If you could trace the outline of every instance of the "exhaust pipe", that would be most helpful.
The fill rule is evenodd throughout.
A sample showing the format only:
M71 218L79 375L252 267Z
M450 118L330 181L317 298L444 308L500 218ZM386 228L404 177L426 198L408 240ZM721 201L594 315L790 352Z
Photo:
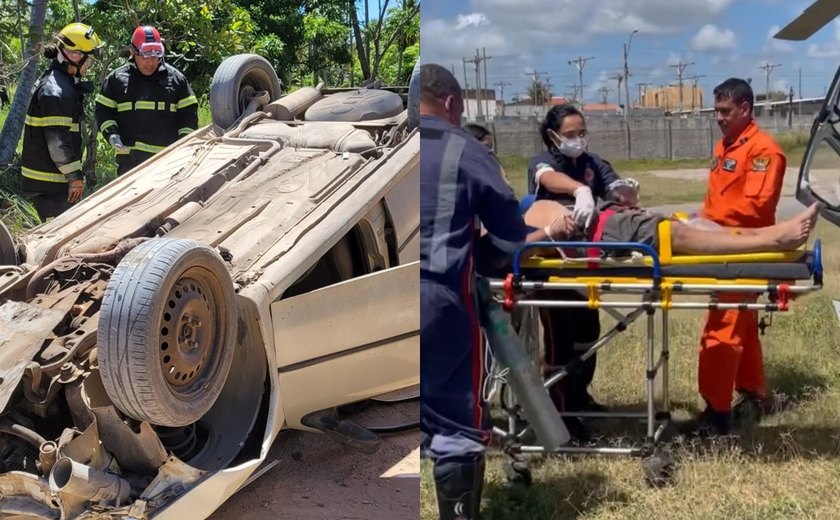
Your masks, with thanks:
M42 443L39 449L39 460L41 464L42 473L45 475L49 475L56 462L57 456L57 445L53 440Z
M117 499L117 505L128 503L130 487L128 482L118 476L94 469L86 465L78 463L67 457L62 457L54 465L49 478L50 491L66 493L93 502L105 502Z

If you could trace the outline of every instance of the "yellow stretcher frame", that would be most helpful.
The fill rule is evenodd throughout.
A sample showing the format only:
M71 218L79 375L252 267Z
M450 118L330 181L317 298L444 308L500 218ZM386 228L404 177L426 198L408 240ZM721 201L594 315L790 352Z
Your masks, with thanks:
M797 295L819 290L822 286L821 244L816 240L810 260L805 246L794 251L725 255L671 255L670 220L660 223L657 257L646 255L629 260L608 260L588 258L522 258L517 254L519 265L505 280L490 280L491 290L503 293L502 305L510 311L525 309L530 313L530 323L534 330L520 330L520 339L540 343L538 308L584 307L605 310L619 322L568 365L577 366L592 356L643 314L647 314L647 404L645 412L566 412L562 416L640 418L646 419L647 431L643 444L626 447L561 447L553 453L611 454L640 456L649 482L653 483L674 473L667 450L661 442L671 420L671 406L668 387L669 331L670 310L683 309L788 311L789 300ZM726 279L695 276L650 276L653 266L688 266L696 264L793 263L809 261L813 283L803 285L801 280L762 277ZM528 430L519 426L515 397L505 390L502 373L493 376L502 380L501 393L502 407L507 415L507 430L495 426L494 431L507 453L514 456L524 453L546 453L542 446L528 446L522 442ZM583 293L587 299L571 301L537 298L540 291L571 288ZM547 389L569 374L565 367L561 367L543 380ZM658 310L662 313L661 344L657 357L655 350L655 314ZM676 302L675 298L680 294L709 295L709 302ZM639 300L603 301L601 296L608 293L636 295ZM720 303L717 296L721 293L743 294L743 301ZM628 269L622 269L623 276L611 275L611 268L640 268L639 276L627 275ZM660 403L655 402L654 379L661 379ZM530 281L527 275L534 270L550 275ZM530 352L541 353L543 349L531 345ZM767 303L757 302L762 295L767 297ZM574 268L577 275L562 272ZM544 246L563 247L563 242ZM620 309L630 311L622 315Z

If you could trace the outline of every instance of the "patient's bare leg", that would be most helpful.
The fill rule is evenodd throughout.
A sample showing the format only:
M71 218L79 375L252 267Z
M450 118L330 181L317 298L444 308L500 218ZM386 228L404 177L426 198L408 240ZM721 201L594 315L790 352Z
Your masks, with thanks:
M745 253L794 250L806 242L816 220L817 214L817 205L815 204L792 218L773 226L753 230L754 232L747 234L733 234L731 230L713 231L696 229L679 222L673 222L671 231L672 249L677 254L714 254Z

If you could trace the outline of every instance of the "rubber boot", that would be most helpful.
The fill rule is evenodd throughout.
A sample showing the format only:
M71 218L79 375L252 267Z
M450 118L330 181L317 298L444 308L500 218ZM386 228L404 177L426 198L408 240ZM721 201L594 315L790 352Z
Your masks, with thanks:
M440 520L478 520L480 516L480 504L483 485L485 465L484 458L475 461L467 462L450 462L436 463L433 471L434 475Z

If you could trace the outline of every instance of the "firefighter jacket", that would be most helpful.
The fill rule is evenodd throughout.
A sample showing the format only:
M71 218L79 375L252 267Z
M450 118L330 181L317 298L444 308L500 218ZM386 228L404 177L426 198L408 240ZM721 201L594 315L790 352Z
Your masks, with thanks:
M182 73L172 66L162 61L156 72L150 76L144 76L133 62L129 63L115 70L106 78L96 99L95 119L105 141L113 134L119 134L122 143L128 147L128 151L116 154L120 174L140 164L182 137L194 131L198 127L197 100L188 82Z
M54 61L35 83L25 119L21 170L23 190L29 192L51 193L66 192L69 180L84 179L82 168L82 138L84 113L83 104L84 86L66 71L64 66Z

